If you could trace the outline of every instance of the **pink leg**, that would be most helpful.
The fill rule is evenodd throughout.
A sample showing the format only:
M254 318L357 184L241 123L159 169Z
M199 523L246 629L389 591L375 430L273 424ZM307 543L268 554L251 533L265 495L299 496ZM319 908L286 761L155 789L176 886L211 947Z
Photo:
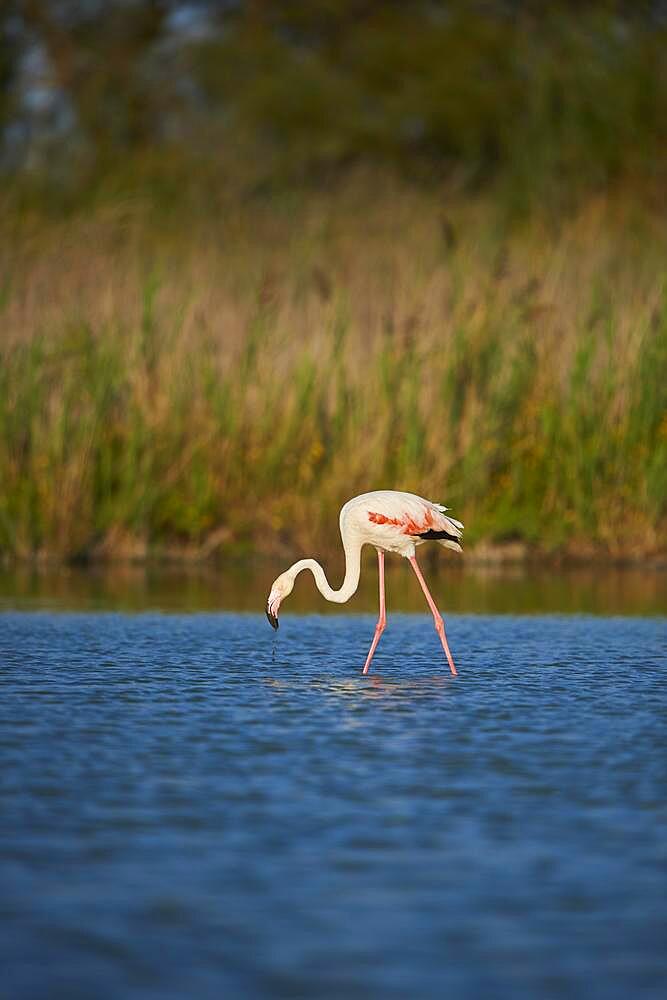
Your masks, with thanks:
M384 551L378 549L379 590L379 618L376 627L374 637L363 670L364 675L368 673L369 667L380 638L386 626L385 596L384 575Z
M434 618L434 624L448 661L452 675L457 675L457 673L447 641L443 620L433 600L429 590L414 556L410 557L411 564L418 579Z

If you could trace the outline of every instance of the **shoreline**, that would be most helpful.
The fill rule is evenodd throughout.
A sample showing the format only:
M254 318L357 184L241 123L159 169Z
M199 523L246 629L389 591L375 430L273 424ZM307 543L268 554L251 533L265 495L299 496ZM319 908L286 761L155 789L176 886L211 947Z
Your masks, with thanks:
M100 561L72 566L61 562L21 563L0 569L0 611L36 611L216 612L225 611L259 614L263 622L265 601L273 580L293 559L256 558L199 561ZM667 572L657 566L595 564L553 567L543 563L465 562L459 558L437 558L422 561L422 567L444 614L526 614L545 613L667 616ZM300 577L285 612L289 615L377 614L377 566L372 549L363 558L359 589L345 607L325 601L307 573ZM427 607L406 561L398 556L386 562L387 600L392 615L398 612L427 614ZM330 582L339 582L343 574L342 558L320 557Z
M98 570L132 567L151 569L218 569L231 566L237 569L256 569L260 567L281 566L300 557L300 551L297 545L263 553L253 550L231 554L217 548L212 550L205 544L199 547L187 546L129 546L112 551L94 552L68 557L46 552L22 554L0 552L0 570L7 570L27 568L51 570L65 569ZM595 568L621 570L667 571L667 550L659 549L653 552L610 552L592 545L577 551L566 548L548 550L522 542L515 541L506 543L481 542L455 557L439 558L436 550L420 553L421 561L432 570L441 568L460 572L467 568L480 569L539 569L570 570ZM340 550L315 550L314 557L335 563L340 559Z

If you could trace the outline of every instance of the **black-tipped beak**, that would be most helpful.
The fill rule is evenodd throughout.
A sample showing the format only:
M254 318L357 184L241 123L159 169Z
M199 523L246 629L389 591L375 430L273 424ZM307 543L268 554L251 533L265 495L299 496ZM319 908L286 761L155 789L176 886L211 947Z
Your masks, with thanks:
M267 604L266 612L266 616L271 626L276 630L279 628L279 622L277 616L272 613L268 605Z

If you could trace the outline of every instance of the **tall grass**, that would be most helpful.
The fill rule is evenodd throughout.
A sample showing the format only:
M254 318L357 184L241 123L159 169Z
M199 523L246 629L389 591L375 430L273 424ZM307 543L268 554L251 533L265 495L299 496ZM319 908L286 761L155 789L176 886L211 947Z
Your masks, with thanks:
M336 516L343 500L373 488L405 488L447 503L464 522L468 544L515 539L570 553L647 554L664 549L667 488L667 254L663 224L624 194L588 199L578 212L554 226L536 219L508 230L491 196L449 199L442 191L417 189L385 172L354 174L331 192L241 202L222 198L209 212L159 220L139 200L103 205L61 220L26 214L14 217L11 238L0 251L3 285L0 358L0 551L14 556L111 556L173 551L203 556L216 552L327 552L338 547Z

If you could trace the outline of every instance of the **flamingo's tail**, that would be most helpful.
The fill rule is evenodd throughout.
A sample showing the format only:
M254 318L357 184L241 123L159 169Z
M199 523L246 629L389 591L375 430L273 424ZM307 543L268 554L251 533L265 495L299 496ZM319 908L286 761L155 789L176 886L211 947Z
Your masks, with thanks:
M439 511L439 515L436 528L420 534L421 538L438 541L442 546L458 552L463 552L461 542L464 525L459 521L443 513L447 508L440 505L436 505Z

